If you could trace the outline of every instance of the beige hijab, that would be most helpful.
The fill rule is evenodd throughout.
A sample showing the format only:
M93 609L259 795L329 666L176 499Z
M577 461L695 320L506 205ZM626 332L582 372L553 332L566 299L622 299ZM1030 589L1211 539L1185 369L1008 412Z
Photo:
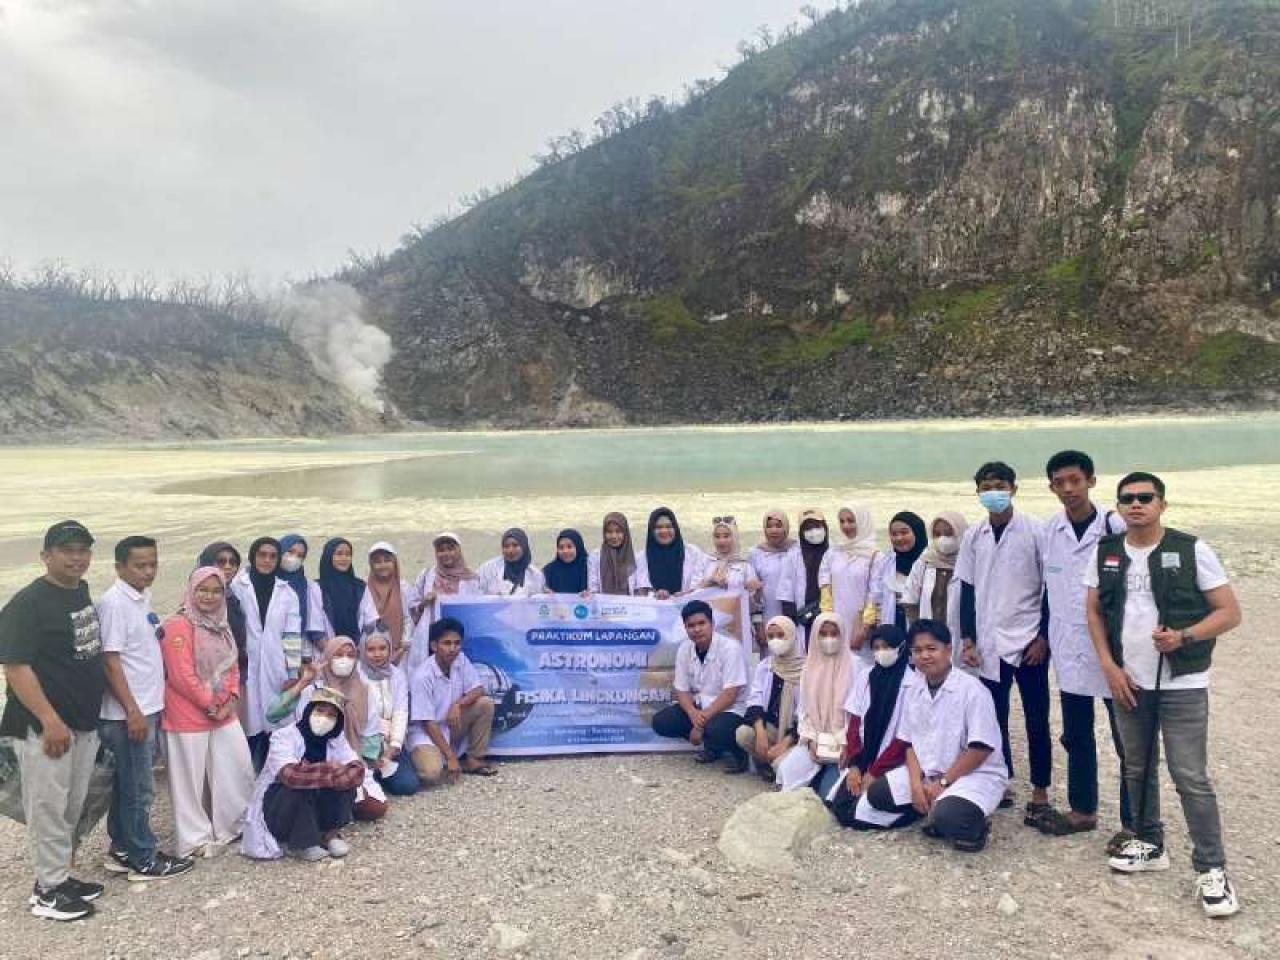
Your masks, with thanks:
M968 523L962 514L957 511L947 511L939 512L930 522L928 531L930 536L929 544L922 556L926 565L940 569L954 570L957 554L947 555L940 552L936 546L936 538L932 536L933 525L938 520L943 520L952 527L954 535L958 541L962 539L968 527Z
M875 525L870 509L861 503L840 508L837 517L847 512L853 516L856 528L855 535L852 539L847 539L834 547L852 559L860 557L874 558L876 551L876 532Z

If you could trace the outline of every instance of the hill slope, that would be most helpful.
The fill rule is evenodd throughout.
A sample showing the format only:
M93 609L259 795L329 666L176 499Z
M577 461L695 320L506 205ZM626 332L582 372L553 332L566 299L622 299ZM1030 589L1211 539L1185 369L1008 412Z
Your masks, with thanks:
M370 318L392 335L396 353L383 375L388 397L408 417L440 423L486 421L512 425L1027 412L1261 401L1280 384L1280 190L1280 8L1274 0L1154 0L867 0L745 60L716 86L677 110L663 110L538 172L348 279L367 296Z

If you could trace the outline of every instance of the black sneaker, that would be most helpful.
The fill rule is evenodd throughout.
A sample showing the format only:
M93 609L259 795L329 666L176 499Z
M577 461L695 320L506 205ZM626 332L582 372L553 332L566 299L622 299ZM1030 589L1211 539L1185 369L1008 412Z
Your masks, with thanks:
M82 899L65 892L64 884L50 891L42 891L37 887L30 899L32 915L39 917L65 922L73 921L90 916L94 913L94 907Z
M82 881L70 876L60 885L59 889L88 903L102 896L105 887L98 883Z
M131 869L127 855L123 850L110 849L102 865L103 869L108 873L115 875L126 875Z
M190 872L194 866L194 861L188 858L176 858L163 853L157 853L151 863L131 869L127 879L131 882L147 882L173 878Z

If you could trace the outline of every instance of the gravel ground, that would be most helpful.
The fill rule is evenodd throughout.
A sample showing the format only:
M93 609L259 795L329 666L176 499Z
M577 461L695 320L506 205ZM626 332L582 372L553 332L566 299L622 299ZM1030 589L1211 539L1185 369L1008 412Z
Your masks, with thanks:
M1022 826L1018 811L999 812L987 852L965 856L928 841L915 830L889 834L840 833L816 841L795 880L736 873L715 848L720 828L735 805L765 788L758 779L699 768L686 756L597 756L504 763L501 775L394 801L385 822L348 831L354 849L347 861L255 863L234 855L201 862L193 875L162 884L131 885L100 870L106 835L101 827L82 846L79 875L109 884L93 920L65 925L30 918L25 903L31 882L22 827L0 820L0 958L64 957L143 958L532 957L577 958L835 958L872 948L905 957L1161 958L1280 955L1280 810L1272 795L1273 731L1280 720L1280 685L1265 659L1261 612L1280 598L1275 582L1256 578L1238 583L1247 618L1245 626L1221 645L1214 678L1212 763L1223 810L1228 850L1244 909L1231 921L1206 920L1193 897L1187 840L1171 784L1164 785L1173 870L1132 878L1109 874L1100 848L1116 825L1115 764L1104 749L1102 831L1069 838L1047 839ZM1065 792L1064 753L1055 750L1055 796ZM154 821L168 831L168 806L161 790ZM1019 779L1019 809L1028 787Z

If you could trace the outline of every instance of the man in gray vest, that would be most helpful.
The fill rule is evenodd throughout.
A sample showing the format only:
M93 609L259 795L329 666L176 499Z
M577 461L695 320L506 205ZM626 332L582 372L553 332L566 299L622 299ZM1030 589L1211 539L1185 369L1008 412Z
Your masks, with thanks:
M1211 660L1216 638L1236 627L1241 619L1239 606L1220 561L1204 541L1161 525L1165 505L1165 484L1154 474L1135 472L1118 483L1118 506L1128 532L1100 538L1094 563L1086 567L1087 609L1090 635L1115 702L1130 797L1135 806L1135 837L1108 861L1114 870L1129 873L1169 869L1160 810L1156 741L1162 730L1169 771L1177 788L1193 846L1192 861L1197 874L1197 891L1207 916L1226 917L1238 911L1238 900L1225 872L1226 861L1217 799L1207 771L1208 693Z

